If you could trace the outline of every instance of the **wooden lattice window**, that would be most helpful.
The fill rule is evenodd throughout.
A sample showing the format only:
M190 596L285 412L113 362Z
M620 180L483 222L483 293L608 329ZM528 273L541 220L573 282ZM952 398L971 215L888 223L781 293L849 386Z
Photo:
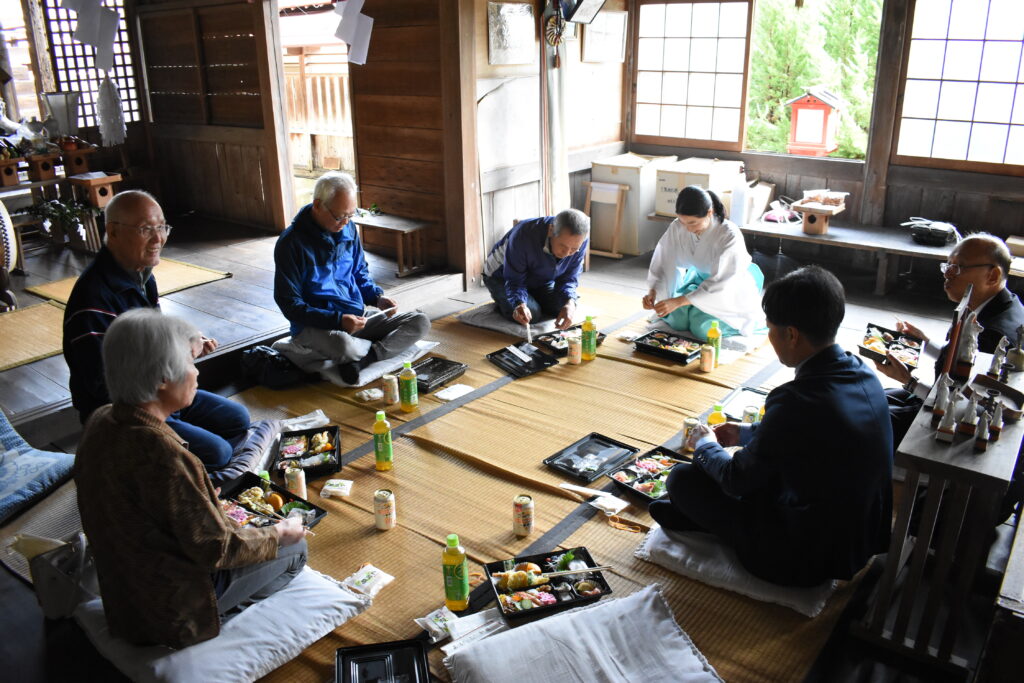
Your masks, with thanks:
M73 35L77 25L77 14L61 7L61 0L42 0L47 34L51 47L54 75L58 91L78 91L82 92L78 122L81 127L97 126L96 111L96 101L100 84L104 74L95 67L95 47L74 40ZM139 121L140 109L122 0L104 0L102 6L119 11L120 19L113 46L113 66L110 75L118 90L126 122Z

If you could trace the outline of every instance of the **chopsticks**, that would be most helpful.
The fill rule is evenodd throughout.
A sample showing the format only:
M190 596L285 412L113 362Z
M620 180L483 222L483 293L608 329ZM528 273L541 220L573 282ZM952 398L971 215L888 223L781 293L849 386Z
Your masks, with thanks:
M539 575L548 578L566 575L591 573L592 572L596 572L614 568L610 565L602 565L604 566L588 567L578 570L567 570L543 573Z
M229 498L226 499L242 508L262 517L280 520L283 521L287 518L274 511L272 511L269 515L264 513L258 512L248 507L243 503L236 499ZM314 536L316 534L303 524L303 527L307 535Z

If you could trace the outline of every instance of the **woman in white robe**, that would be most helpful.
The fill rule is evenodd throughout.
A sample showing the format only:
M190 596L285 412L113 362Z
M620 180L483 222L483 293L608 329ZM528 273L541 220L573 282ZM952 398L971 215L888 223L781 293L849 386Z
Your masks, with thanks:
M721 321L724 335L733 334L749 335L763 325L764 315L761 307L760 272L752 263L739 228L725 218L723 205L715 193L690 185L681 191L676 202L677 219L672 222L655 249L647 279L648 293L643 299L643 308L654 311L674 328L706 336L706 325L697 324L697 319L709 316ZM701 311L707 316L694 316Z

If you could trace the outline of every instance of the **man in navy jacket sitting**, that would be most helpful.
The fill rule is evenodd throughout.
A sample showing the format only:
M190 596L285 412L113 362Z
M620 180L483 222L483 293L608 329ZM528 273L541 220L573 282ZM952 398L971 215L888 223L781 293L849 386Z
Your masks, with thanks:
M357 209L357 189L354 179L346 173L330 172L320 177L314 187L313 202L300 210L289 227L279 237L274 253L275 271L274 299L290 323L293 341L319 355L321 359L334 361L342 379L352 385L358 381L359 371L374 362L398 355L423 337L430 328L429 317L419 312L397 313L396 301L385 296L370 275L358 234L351 220ZM368 304L388 313L367 314Z
M568 209L553 217L544 217L521 221L493 247L483 267L484 280L502 316L524 325L553 317L559 330L572 326L576 308L578 278L583 266L590 226L589 218L579 210Z
M794 379L774 389L767 397L763 419L756 425L721 424L713 431L701 425L689 438L695 449L693 464L678 464L668 478L669 500L651 503L651 516L667 529L709 531L734 547L743 566L752 573L775 584L810 586L832 579L851 579L874 554L886 551L890 535L892 507L892 435L886 396L874 372L859 359L833 342L845 312L843 287L833 274L814 266L800 269L769 285L762 300L772 346L783 364L796 370ZM723 446L742 446L732 456Z

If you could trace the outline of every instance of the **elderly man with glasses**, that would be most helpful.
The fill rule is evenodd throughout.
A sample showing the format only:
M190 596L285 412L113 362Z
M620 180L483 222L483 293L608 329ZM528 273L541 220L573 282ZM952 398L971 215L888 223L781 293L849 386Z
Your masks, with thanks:
M126 191L116 195L105 208L105 244L79 277L71 293L64 315L63 350L70 372L70 396L83 424L97 408L110 402L104 379L104 368L101 351L105 333L116 317L129 310L140 308L159 308L157 284L151 272L159 264L161 252L171 231L160 206L150 194L142 191ZM244 406L207 391L199 390L191 404L170 416L166 422L188 445L189 449L212 471L223 470L238 458L250 455L245 450L251 417ZM203 337L193 350L196 358L216 350L217 341ZM123 363L131 364L134 359L124 358Z
M314 186L313 201L300 210L289 227L281 234L275 249L275 301L291 324L292 341L310 352L297 360L304 369L315 370L327 360L335 363L343 382L358 384L360 371L374 362L399 355L425 336L430 326L429 317L419 312L398 313L396 302L385 295L370 275L358 234L351 220L357 209L357 189L354 179L346 173L328 172L319 178ZM369 315L366 306L375 306L381 312Z

